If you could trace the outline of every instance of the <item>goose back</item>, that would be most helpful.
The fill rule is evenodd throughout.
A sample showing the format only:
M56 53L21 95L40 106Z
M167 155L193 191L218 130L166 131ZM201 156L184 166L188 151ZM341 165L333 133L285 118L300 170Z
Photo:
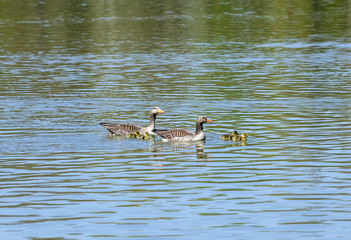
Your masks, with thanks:
M189 130L183 129L172 129L170 130L155 130L154 133L158 135L163 139L165 140L184 141L191 141L192 139L196 134L193 132Z
M128 136L128 135L136 132L137 131L141 131L142 127L140 125L134 124L116 123L100 123L100 125L101 125L105 128L112 134L120 136Z

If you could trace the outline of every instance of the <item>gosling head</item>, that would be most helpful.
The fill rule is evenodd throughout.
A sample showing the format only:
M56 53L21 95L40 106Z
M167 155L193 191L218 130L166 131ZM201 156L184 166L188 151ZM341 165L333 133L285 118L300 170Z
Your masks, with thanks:
M237 131L233 131L232 134L232 136L238 136L239 135Z

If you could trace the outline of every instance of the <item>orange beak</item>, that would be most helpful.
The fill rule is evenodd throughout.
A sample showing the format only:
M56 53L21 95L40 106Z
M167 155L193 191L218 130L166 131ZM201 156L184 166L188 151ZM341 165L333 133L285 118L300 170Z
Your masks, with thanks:
M214 122L209 119L207 119L207 122L212 123Z
M159 109L158 112L158 113L162 113L160 114L165 113L163 110Z

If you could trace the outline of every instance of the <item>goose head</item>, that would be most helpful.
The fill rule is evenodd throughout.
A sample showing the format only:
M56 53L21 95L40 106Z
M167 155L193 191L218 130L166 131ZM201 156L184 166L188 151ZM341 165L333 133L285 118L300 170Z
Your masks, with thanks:
M213 122L209 119L203 116L199 116L197 120L197 123L207 123L207 122L211 123Z
M158 107L157 108L156 106L152 108L151 113L156 115L159 114L166 113Z

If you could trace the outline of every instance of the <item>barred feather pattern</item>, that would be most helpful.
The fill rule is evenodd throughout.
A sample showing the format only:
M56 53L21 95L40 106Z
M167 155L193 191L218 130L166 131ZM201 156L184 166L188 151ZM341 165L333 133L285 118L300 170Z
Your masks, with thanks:
M101 125L105 128L112 134L120 136L129 136L127 135L137 132L135 131L139 131L143 128L141 126L134 124L113 123L112 123L100 123L100 125Z
M189 130L183 129L173 129L169 130L165 130L161 131L155 130L155 133L158 135L163 139L167 141L167 140L178 141L189 141L198 140L194 138L196 137L196 135L195 133Z

